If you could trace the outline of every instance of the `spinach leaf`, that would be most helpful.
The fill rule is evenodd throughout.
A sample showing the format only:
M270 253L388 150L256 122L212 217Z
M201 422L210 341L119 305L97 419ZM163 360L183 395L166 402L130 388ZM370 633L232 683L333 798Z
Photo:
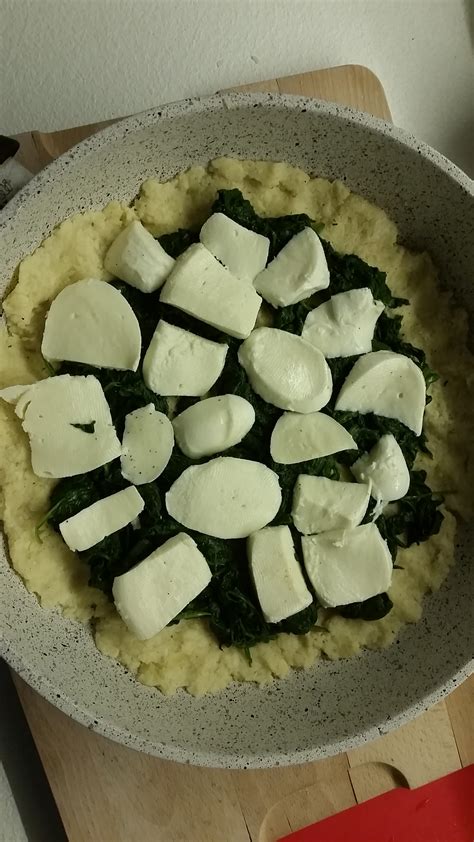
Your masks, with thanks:
M337 253L328 242L323 240L323 245L330 274L331 281L329 289L317 294L317 303L321 303L334 294L360 288L367 287L371 290L374 299L382 301L386 307L395 308L409 303L407 299L394 297L386 281L386 273L366 263L356 255L345 255Z
M432 491L426 483L426 472L421 470L411 470L410 475L410 485L407 495L397 502L397 513L390 516L381 515L376 521L381 535L386 539L394 559L398 548L406 548L415 543L419 544L427 540L439 531L444 517L439 509L444 500L443 495Z
M132 540L133 529L130 525L106 537L88 550L78 554L88 564L90 571L89 584L111 595L114 577L127 572L134 564L128 559L127 550Z
M282 633L295 634L299 635L308 633L317 623L318 603L315 601L305 609L293 615L277 624L272 624L271 627L277 633Z
M246 649L261 641L268 641L274 635L262 615L250 577L246 555L246 540L236 540L222 541L205 535L193 535L194 539L205 556L213 574L213 578L205 592L205 600L197 599L196 604L200 609L204 603L209 614L210 628L216 635L221 645L226 646L234 645Z
M382 618L388 614L394 605L386 592L382 594L372 597L362 602L358 602L339 607L333 610L346 619L358 619L368 621L374 621Z
M255 423L249 432L240 444L226 452L229 455L239 456L243 458L254 459L268 463L270 459L269 442L272 430L278 418L281 414L281 410L265 401L253 391L244 369L238 362L237 353L238 348L237 344L231 344L227 355L226 364L220 377L211 391L212 395L225 394L235 394L248 400L252 405L255 411Z
M88 434L93 434L95 430L95 421L88 423L71 423L71 426L84 432Z
M276 328L300 335L303 329L304 323L309 312L317 306L313 301L313 296L296 304L287 306L278 309L274 317L273 326Z
M425 453L429 454L424 434L418 436L402 423L394 419L387 418L370 413L363 415L359 413L326 409L327 413L342 425L353 437L360 451L368 452L384 434L392 434L396 439L405 457L408 467L412 467L419 449ZM352 450L339 454L339 459L343 464L350 465L361 455Z
M57 527L61 521L73 516L83 509L102 498L122 489L128 485L127 481L122 477L119 459L85 474L61 479L53 489L50 498L51 507L46 517L53 527Z
M83 475L62 479L52 490L49 501L50 508L36 528L37 531L47 522L56 528L64 520L76 514L98 499L95 495L95 489L91 474L83 474Z
M176 258L180 256L189 246L199 241L199 232L187 229L178 229L177 231L163 235L158 238L159 243L163 248L171 257Z

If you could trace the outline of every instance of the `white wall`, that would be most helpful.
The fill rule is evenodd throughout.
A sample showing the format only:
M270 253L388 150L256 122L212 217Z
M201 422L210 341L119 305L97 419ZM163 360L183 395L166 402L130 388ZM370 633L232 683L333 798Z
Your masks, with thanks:
M471 0L0 0L1 75L0 122L2 132L13 133L34 128L50 130L124 115L192 95L205 94L227 86L336 64L359 63L369 66L384 83L395 122L413 132L473 173L472 150L474 133L472 15Z

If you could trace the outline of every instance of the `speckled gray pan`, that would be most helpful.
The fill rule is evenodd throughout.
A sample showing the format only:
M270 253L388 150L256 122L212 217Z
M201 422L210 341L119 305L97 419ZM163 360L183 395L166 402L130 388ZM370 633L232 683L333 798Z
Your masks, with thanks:
M196 699L183 692L169 698L141 685L119 665L98 653L88 629L52 611L44 612L10 568L4 551L0 547L0 652L33 687L68 714L93 729L130 746L171 759L212 766L253 767L302 762L336 753L386 732L426 709L456 686L468 674L473 647L474 568L472 564L473 530L461 529L456 565L441 592L426 599L423 621L406 628L391 648L340 662L323 662L263 689L250 685L235 686L216 695ZM472 308L474 293L471 276L474 259L472 182L444 158L395 127L345 108L289 96L235 94L179 103L123 121L76 147L36 177L4 210L0 258L0 294L5 288L17 263L61 220L77 210L100 207L113 197L130 200L145 177L167 179L185 167L223 155L287 161L325 177L343 179L349 187L384 207L398 225L406 243L428 249L459 295Z

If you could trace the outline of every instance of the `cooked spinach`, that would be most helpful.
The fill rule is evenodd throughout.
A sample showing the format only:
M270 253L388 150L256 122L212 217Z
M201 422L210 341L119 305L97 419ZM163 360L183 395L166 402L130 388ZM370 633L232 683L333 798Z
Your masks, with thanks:
M163 248L171 257L176 258L180 256L189 246L199 241L199 233L200 232L188 229L178 229L177 231L162 235L158 238L159 242Z
M281 414L281 410L265 401L253 391L243 367L239 364L237 356L237 348L234 344L229 347L227 355L226 364L220 377L211 391L213 395L222 394L235 394L248 400L255 409L255 423L241 443L232 449L231 455L241 455L248 454L243 458L256 459L260 461L269 462L270 458L269 447L262 446L262 442L269 442L270 436L277 419Z
M415 543L419 544L427 540L433 535L438 533L442 523L443 516L439 508L442 504L444 499L443 495L432 491L426 483L426 472L421 470L411 470L410 475L410 485L407 495L397 502L397 512L390 516L381 515L377 520L377 525L381 534L386 540L393 557L395 559L398 548L406 548Z
M368 621L374 621L382 618L388 614L393 606L392 602L387 593L385 593L372 597L367 600L346 605L334 610L346 619L358 619Z
M292 237L307 227L312 227L318 230L322 226L318 225L305 214L288 215L276 217L262 217L257 214L249 201L244 198L240 190L236 189L219 190L217 197L211 209L211 213L221 212L244 227L269 238L270 242L269 255L269 260L273 259Z
M328 299L331 295L353 289L368 287L371 291L374 299L382 301L386 307L395 308L409 303L407 299L394 297L386 281L386 273L366 263L356 255L344 255L336 252L327 241L322 241L331 278L330 288L318 294L320 301Z
M419 366L424 376L427 387L439 379L437 374L431 369L427 363L424 351L404 341L401 335L402 325L402 316L398 315L390 315L385 312L380 315L376 325L372 346L374 351L383 350L390 350L404 355L408 357Z
M274 464L269 453L270 434L282 411L261 399L251 387L244 369L238 364L238 341L159 301L160 292L145 294L119 281L113 281L136 313L142 333L142 347L145 352L160 318L205 337L229 344L225 367L211 394L233 393L250 400L257 416L253 427L239 444L225 454L264 462L278 474L282 491L282 505L273 523L291 525L297 554L301 560L301 538L292 527L291 512L294 483L300 473L339 479L339 464L351 465L360 452L351 451L294 465ZM251 661L250 649L255 643L272 639L277 633L306 634L317 622L318 605L316 600L306 609L278 624L264 622L247 564L245 540L226 541L190 532L209 563L213 576L207 588L181 612L174 622L184 618L205 617L222 646L235 645L246 651ZM114 577L126 571L168 539L183 530L181 525L168 515L163 498L170 485L189 466L197 463L175 449L165 470L156 481L139 487L145 506L136 528L127 526L80 555L90 567L90 583L110 595ZM331 287L297 304L276 310L274 326L300 335L308 312L337 292L366 287L390 309L408 302L392 296L385 274L353 255L339 255L327 242L322 241L331 275ZM395 559L397 549L426 539L440 529L442 497L428 489L425 472L412 470L410 489L393 516L381 516L376 522ZM121 476L119 459L90 473L61 480L51 494L49 511L44 519L57 529L60 522L102 498L129 485ZM152 402L159 411L168 412L167 400L148 390L139 372L119 372L64 362L56 373L78 375L94 374L102 384L119 437L122 433L125 416L133 410ZM260 217L239 190L219 190L211 212L223 212L238 223L270 239L269 260L298 232L310 225L318 231L318 225L304 214L267 218ZM368 451L385 432L394 434L411 469L418 451L428 452L424 436L417 437L400 422L373 415L334 411L334 400L325 410L352 434L360 451ZM402 340L402 316L384 313L378 321L373 344L374 350L387 348L409 356L422 370L428 386L437 377L428 366L423 352ZM376 620L390 611L392 604L386 593L368 600L335 609L342 617ZM200 238L198 231L181 229L158 239L163 247L174 259ZM330 360L335 397L357 357ZM176 409L181 412L198 398L180 398ZM94 423L73 425L87 433L94 432ZM371 507L365 519L370 521Z
M413 466L418 450L429 454L424 433L418 437L403 424L395 419L390 419L370 413L364 414L346 411L337 411L326 409L325 411L341 424L352 436L356 442L360 451L368 452L384 434L392 434L396 439L403 453L409 468ZM356 451L349 450L339 455L339 461L348 465L353 464L360 454Z
M317 305L313 303L313 296L295 304L280 308L276 311L273 323L275 328L300 335L303 329L304 323L309 312Z
M71 426L84 432L88 434L93 434L95 430L95 421L88 423L72 423Z

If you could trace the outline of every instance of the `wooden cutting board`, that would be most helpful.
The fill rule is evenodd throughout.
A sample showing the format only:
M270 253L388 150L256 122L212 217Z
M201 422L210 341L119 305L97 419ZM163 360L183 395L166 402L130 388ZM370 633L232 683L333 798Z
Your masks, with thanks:
M274 842L283 835L399 785L417 786L474 762L474 677L417 720L376 741L336 757L296 767L246 771L213 770L180 765L141 754L104 739L66 717L15 676L16 686L70 842L263 842ZM239 87L234 90L294 93L347 104L388 120L392 119L381 83L367 67L343 66ZM17 136L22 145L20 161L34 173L67 149L109 123L101 123L48 134L33 132Z

